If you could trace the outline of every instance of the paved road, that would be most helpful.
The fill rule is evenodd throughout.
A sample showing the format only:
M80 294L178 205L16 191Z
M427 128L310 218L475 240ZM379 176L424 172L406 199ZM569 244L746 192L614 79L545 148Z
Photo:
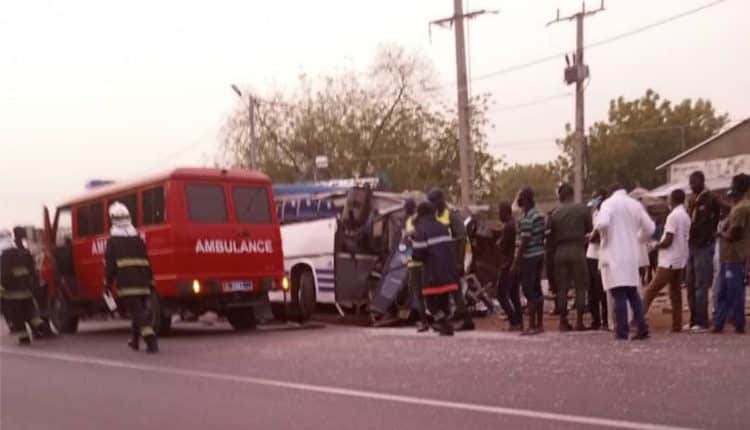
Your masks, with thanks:
M700 428L733 429L747 428L750 379L750 337L731 335L659 335L647 342L614 343L608 333L548 334L529 339L502 333L475 332L450 338L416 334L410 329L384 329L315 325L305 328L271 327L250 333L237 333L223 326L179 325L174 336L162 340L162 353L156 356L132 352L124 344L128 335L125 323L85 323L80 334L19 349L7 335L0 338L0 429L204 429L209 428L236 429L488 429L492 428L555 429L617 428L652 429Z

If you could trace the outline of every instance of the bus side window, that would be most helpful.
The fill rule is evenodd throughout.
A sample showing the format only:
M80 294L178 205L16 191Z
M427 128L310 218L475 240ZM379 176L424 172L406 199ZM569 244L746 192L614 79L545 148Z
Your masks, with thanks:
M105 229L104 216L104 210L102 201L88 205L79 207L76 216L77 232L79 237L82 237L98 235L104 233Z
M143 218L143 225L155 225L164 223L165 219L164 196L164 187L160 186L155 188L149 189L142 192Z

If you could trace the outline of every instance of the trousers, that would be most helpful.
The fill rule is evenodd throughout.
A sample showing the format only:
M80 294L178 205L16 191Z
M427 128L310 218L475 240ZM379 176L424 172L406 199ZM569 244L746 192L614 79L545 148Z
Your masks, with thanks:
M635 321L637 323L638 335L648 335L648 328L643 311L641 298L637 287L633 286L623 286L610 289L614 300L615 328L616 338L621 339L627 339L629 334L628 313L628 303L632 310Z
M592 323L596 326L600 326L602 323L607 324L608 320L608 302L605 291L604 292L602 281L598 266L598 260L594 259L587 259L589 279L589 288L588 301L592 317Z
M732 322L737 332L741 333L745 331L746 318L745 317L745 279L746 267L744 263L721 263L719 276L717 284L718 288L714 329L718 331L722 330L727 320Z
M424 299L422 295L423 273L423 267L420 265L408 266L408 285L412 299L412 307L417 313L420 321L427 323L427 316L426 316Z
M700 248L691 248L689 252L689 257L686 272L686 277L687 295L690 312L690 326L697 325L707 329L709 320L708 311L708 292L711 286L713 278L713 258L716 247L712 244L708 246Z
M10 330L11 334L19 339L29 339L29 334L25 327L27 322L34 331L41 329L45 322L39 316L37 305L32 297L20 299L11 299L3 298L2 303L2 311Z
M588 265L585 255L585 250L578 244L573 245L564 245L558 246L555 252L554 267L554 275L557 288L557 292L558 308L563 316L567 315L567 308L568 292L572 287L575 292L575 303L576 311L581 315L585 312L586 302L586 293L589 287L588 270Z
M644 313L647 314L653 301L661 290L668 285L669 287L669 296L672 308L672 332L680 332L682 328L682 296L681 292L682 282L682 269L675 269L658 267L655 275L651 282L646 288L644 294Z
M510 324L515 325L522 323L523 316L520 298L520 286L517 275L512 273L510 268L501 270L497 285L498 291L498 300L503 310L507 316Z
M147 295L135 295L120 298L121 305L126 309L131 318L132 335L134 339L141 337L155 336L154 325L154 313L151 301L151 297Z
M427 295L425 298L426 305L436 322L442 321L448 318L450 311L450 293L445 293L443 294Z

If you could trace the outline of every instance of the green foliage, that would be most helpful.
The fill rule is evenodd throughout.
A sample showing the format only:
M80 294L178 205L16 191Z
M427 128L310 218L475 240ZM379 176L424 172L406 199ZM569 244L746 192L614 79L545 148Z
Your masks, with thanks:
M642 98L627 101L622 97L611 101L607 121L597 122L590 128L588 153L589 167L587 189L605 187L614 182L619 182L631 187L639 186L651 189L666 182L665 172L656 172L655 167L712 136L728 123L728 114L718 115L710 101L702 99L695 100L687 99L675 105L663 99L650 88ZM568 124L566 128L567 136L559 142L564 153L556 163L557 168L566 176L572 176L570 168L573 149L573 132Z
M334 178L386 176L394 190L423 190L435 186L442 186L454 197L458 195L459 179L456 109L450 109L423 89L434 84L430 64L417 55L394 46L380 49L367 73L363 77L354 72L312 79L304 75L300 76L297 88L289 94L278 93L260 102L257 111L256 137L259 144L259 165L275 182L290 182L313 179L315 157L321 155L329 157L328 175ZM471 120L472 140L475 151L475 187L479 198L490 194L492 176L498 161L488 154L485 130L490 126L486 114L489 104L489 95L479 95L471 100ZM245 167L249 165L249 149L247 108L241 105L228 120L224 128L224 164Z
M524 187L531 187L535 192L537 200L554 199L556 188L563 177L554 162L546 164L516 164L511 166L507 166L498 172L495 178L492 196L494 202L505 200L512 201L520 189Z

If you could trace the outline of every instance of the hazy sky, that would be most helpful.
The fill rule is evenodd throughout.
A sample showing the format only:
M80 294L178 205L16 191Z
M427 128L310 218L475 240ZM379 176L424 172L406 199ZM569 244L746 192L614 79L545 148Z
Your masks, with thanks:
M226 0L196 1L8 0L0 2L0 217L0 227L22 222L41 224L41 208L80 192L88 178L124 179L173 166L203 164L214 159L222 123L238 102L228 85L235 83L262 93L291 86L300 72L316 74L366 66L380 43L394 43L421 50L434 63L442 81L449 84L455 80L453 35L449 30L434 28L430 42L427 21L452 14L452 0ZM728 0L722 4L668 24L586 52L593 76L587 91L587 123L604 118L609 99L619 96L638 97L650 86L669 99L707 97L735 120L750 116L749 0ZM491 151L513 162L545 161L557 155L554 140L573 117L573 97L516 109L502 109L571 91L562 83L563 58L472 84L473 92L492 91L497 107L490 117L497 128L491 133ZM581 8L579 0L466 0L470 9L501 9L501 14L484 16L471 23L469 37L472 76L477 76L574 48L575 24L564 23L544 28L559 6L563 15ZM586 20L586 42L596 42L712 1L708 0L608 0L607 11ZM455 88L448 85L443 92L446 100L455 101Z

